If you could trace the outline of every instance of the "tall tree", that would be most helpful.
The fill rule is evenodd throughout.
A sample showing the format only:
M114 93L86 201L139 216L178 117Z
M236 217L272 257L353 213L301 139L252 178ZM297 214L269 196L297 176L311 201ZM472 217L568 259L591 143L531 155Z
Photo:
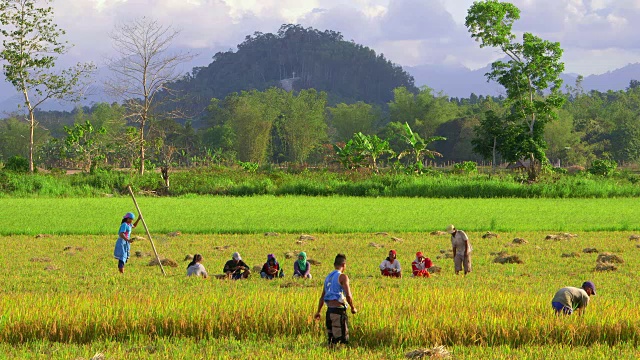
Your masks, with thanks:
M465 24L474 39L480 42L480 47L494 47L499 49L510 59L506 62L498 60L492 64L492 71L487 74L488 79L494 80L506 88L507 96L506 103L512 110L507 118L520 124L520 133L508 142L512 145L502 154L507 160L514 161L526 158L530 159L529 176L532 180L536 178L538 173L536 163L547 162L545 154L544 129L546 123L557 118L557 109L563 105L565 98L560 92L562 82L560 75L564 69L564 64L560 60L563 52L559 43L544 40L530 33L524 33L521 43L516 41L516 36L512 30L513 23L520 18L520 10L512 4L495 0L475 1L468 11ZM547 90L548 94L542 95Z
M24 107L28 110L29 134L29 172L34 172L34 131L38 124L35 115L35 111L41 104L50 99L54 99L76 101L81 95L80 89L84 78L96 68L90 63L78 64L72 68L56 71L55 67L58 56L67 52L69 48L67 43L58 39L66 33L53 22L53 8L47 5L50 0L0 0L0 33L3 37L3 49L0 53L0 58L4 61L3 68L6 79L22 94Z
M145 164L145 127L151 119L159 115L154 112L162 103L171 100L171 94L163 94L161 99L159 95L164 91L170 92L166 85L178 79L181 74L178 70L179 65L191 59L193 54L177 52L172 52L168 49L181 32L170 26L165 26L154 20L143 18L138 18L129 23L122 23L116 26L111 36L114 48L119 55L115 58L110 60L108 66L112 73L112 77L106 84L110 92L123 100L126 106L129 118L139 124L138 133L138 146L140 157L140 174L144 174ZM178 114L164 114L172 117Z
M353 104L340 103L333 107L328 108L330 116L330 124L335 130L335 141L346 141L352 137L355 133L360 132L367 134L372 134L374 127L381 117L378 110L371 105L363 102L358 102Z

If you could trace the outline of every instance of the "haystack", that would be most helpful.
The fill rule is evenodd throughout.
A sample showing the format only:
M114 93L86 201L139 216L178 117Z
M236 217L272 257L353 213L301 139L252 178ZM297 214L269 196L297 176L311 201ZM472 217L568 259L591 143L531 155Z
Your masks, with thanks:
M60 269L56 266L53 265L49 265L45 267L44 270L49 271L53 271L58 270Z
M310 241L312 241L316 239L314 236L305 234L301 234L303 235L300 235L299 240Z
M583 253L598 253L599 251L595 248L585 248L584 250L583 248Z
M176 267L178 266L177 262L171 259L167 258L164 258L160 260L160 262L163 266ZM157 259L153 258L155 259L150 260L150 262L146 265L151 266L157 266L159 265Z
M187 254L184 259L183 261L188 261L193 260L193 256L189 254Z
M431 234L430 235L434 236L449 235L447 232L443 231L433 231L429 233Z
M404 240L401 238L395 237L391 237L392 241L400 243L403 243Z
M288 253L287 251L284 255L286 259L290 259L296 257L296 254L294 252L289 251Z
M620 263L618 264L624 263L623 259L619 256L611 253L606 252L604 253L599 254L596 261L600 263L600 262L605 263Z
M430 349L419 349L406 353L405 357L409 359L420 359L424 358L433 359L450 359L451 355L449 351L443 346L437 346Z
M146 253L141 251L136 251L135 254L135 256L139 258L144 257L148 257L152 255L150 253Z
M33 262L51 262L51 259L46 257L41 257L43 258L35 257L37 258L32 258L28 261Z
M527 240L520 238L514 238L514 241L513 239L512 243L517 244L527 244L528 242Z
M65 247L64 247L63 251L67 251L73 249L73 247L71 246L67 246Z
M571 252L573 253L564 253L560 256L563 258L571 258L580 257L580 254L576 252Z
M604 263L600 262L596 264L595 271L615 271L617 270L617 266L615 264L609 263Z
M305 242L301 240L297 240L296 243L298 245L304 245L305 243Z
M317 266L321 265L322 263L319 261L309 258L307 261L312 265Z
M299 282L289 281L291 282L286 282L281 284L280 287L283 288L299 287L303 287L304 285Z
M499 256L494 259L494 263L507 264L523 264L524 262L520 259L518 255L502 255L500 256Z
M252 271L256 273L260 273L262 269L262 266L258 265L254 265L256 266L253 266Z
M280 235L279 233L275 232L266 232L265 231L264 236L271 236L276 237Z
M441 267L435 265L427 269L428 272L433 274L437 273L441 273Z
M498 234L487 231L484 235L483 233L482 237L483 239L498 238L499 236Z
M388 236L388 233L386 232L378 232L376 233L375 234L375 235L382 236Z
M230 245L226 245L222 246L216 246L212 249L220 251L225 250L231 247Z
M375 243L374 242L370 242L368 246L370 247L379 248L384 248L384 245Z
M629 239L630 240L640 240L640 235L634 234L630 236Z
M53 235L47 234L39 234L34 237L36 238L48 238L52 236Z
M173 231L175 232L171 232L166 235L169 237L176 237L181 235L181 232L179 231Z
M503 251L499 251L501 252L491 252L490 255L495 256L506 256L507 254L507 252Z

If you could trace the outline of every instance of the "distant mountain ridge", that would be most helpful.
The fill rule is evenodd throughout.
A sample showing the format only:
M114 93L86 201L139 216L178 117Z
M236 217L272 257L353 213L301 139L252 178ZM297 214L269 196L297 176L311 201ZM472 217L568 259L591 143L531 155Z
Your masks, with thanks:
M475 70L471 70L463 66L431 65L423 65L414 67L405 67L406 71L414 76L416 87L426 86L442 92L451 97L468 98L472 92L478 95L506 95L503 87L494 82L487 82L485 74L491 70L491 65ZM619 69L613 70L602 74L585 76L582 85L585 92L593 90L604 92L611 90L616 91L626 89L632 79L640 80L640 63L634 63ZM566 73L561 75L565 85L574 86L578 75Z

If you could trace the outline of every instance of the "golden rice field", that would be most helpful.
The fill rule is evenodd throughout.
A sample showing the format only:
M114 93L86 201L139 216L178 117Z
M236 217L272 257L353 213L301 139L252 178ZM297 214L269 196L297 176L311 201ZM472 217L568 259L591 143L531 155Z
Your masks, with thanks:
M545 240L546 232L500 233L498 239L481 239L482 232L469 232L473 247L473 273L466 277L453 275L453 260L436 257L450 248L449 236L432 236L426 233L354 234L316 234L316 240L297 244L298 234L281 234L277 237L255 235L182 235L175 237L153 234L160 255L178 261L178 268L166 268L168 276L163 277L158 267L146 266L151 257L131 257L124 275L119 275L112 254L116 236L12 236L0 237L0 358L88 359L100 352L107 359L313 358L395 359L414 349L445 345L456 359L517 359L564 358L635 359L640 357L640 293L638 289L640 265L640 241L629 240L630 232L585 232L570 240ZM324 276L331 271L333 258L339 252L345 252L358 314L351 317L351 346L331 351L324 346L323 323L312 320ZM239 251L250 266L262 265L268 253L275 253L287 273L286 279L267 281L255 276L246 281L229 281L186 277L185 254L202 253L207 271L218 274L233 251ZM554 317L550 304L554 292L562 286L579 286L585 280L593 281L598 289L584 317ZM404 269L409 270L416 251L423 251L443 272L428 279L382 279L377 267L391 248L396 249ZM292 280L293 259L285 259L284 253L303 250L322 265L312 267L313 280ZM595 272L597 253L582 253L588 247L617 254L625 260L615 272ZM503 251L520 257L525 264L496 264L492 253ZM153 253L147 240L132 244L132 252ZM511 245L515 236L528 240L527 244ZM561 258L561 254L578 253L578 257ZM385 247L371 247L372 242Z

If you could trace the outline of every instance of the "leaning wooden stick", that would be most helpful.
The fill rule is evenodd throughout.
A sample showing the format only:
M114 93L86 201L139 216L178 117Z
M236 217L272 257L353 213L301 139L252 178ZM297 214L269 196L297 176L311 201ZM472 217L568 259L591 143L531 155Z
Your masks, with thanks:
M146 223L142 214L139 207L133 192L131 188L131 186L127 186L127 187L132 198L141 220L146 231L146 233L149 239L155 255L162 272L165 277L167 275L166 274L158 254L150 233Z

